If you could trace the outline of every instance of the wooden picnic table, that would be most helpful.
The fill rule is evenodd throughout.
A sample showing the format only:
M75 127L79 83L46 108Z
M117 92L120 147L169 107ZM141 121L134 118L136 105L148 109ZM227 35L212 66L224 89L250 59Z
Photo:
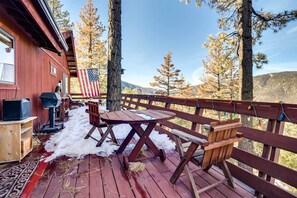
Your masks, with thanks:
M174 113L169 111L157 110L123 110L121 111L109 112L102 115L101 120L106 122L108 126L107 131L112 131L112 126L119 124L129 124L132 128L122 143L117 151L117 154L121 154L125 149L133 137L136 132L140 138L137 142L135 146L128 157L124 155L124 165L127 170L128 168L128 163L136 160L139 153L144 144L146 144L148 148L152 151L154 155L160 157L160 159L163 163L166 159L166 155L164 149L158 149L149 136L156 125L158 121L171 119L177 115ZM147 126L144 130L141 126L142 124L146 124Z

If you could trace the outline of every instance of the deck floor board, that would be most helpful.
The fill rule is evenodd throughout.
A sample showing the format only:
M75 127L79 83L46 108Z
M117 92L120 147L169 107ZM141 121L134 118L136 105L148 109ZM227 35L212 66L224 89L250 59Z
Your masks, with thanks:
M188 198L192 197L189 187L189 183L185 175L182 175L173 186L169 181L179 161L177 153L167 155L167 160L163 163L157 158L146 159L142 161L145 165L145 170L142 172L137 172L125 171L123 167L123 159L122 155L116 155L110 158L105 158L94 155L85 156L83 160L69 159L63 159L68 168L66 172L60 165L59 167L57 161L53 161L53 165L48 166L46 173L39 181L31 194L31 197L95 197L103 197L107 198L118 197L141 197L145 198L172 197L179 197ZM237 186L234 190L226 184L222 184L218 186L200 194L200 198L223 197L237 198L242 197L253 197L253 194L241 186ZM201 170L194 172L194 177L199 189L223 177L220 172L214 169L210 169L208 173ZM198 168L191 164L189 168ZM70 164L67 166L68 160Z
M100 162L100 158L99 158L95 155L91 155L90 158L90 197L93 198L100 197L104 197L104 194L103 185L101 171Z

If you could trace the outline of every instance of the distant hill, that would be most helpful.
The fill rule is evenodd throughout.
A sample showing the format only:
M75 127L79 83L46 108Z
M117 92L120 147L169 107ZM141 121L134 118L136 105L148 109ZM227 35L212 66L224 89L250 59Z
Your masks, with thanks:
M133 89L131 90L136 89L140 89L142 92L142 94L154 94L155 92L156 91L152 88L147 88L136 85L126 82L122 81L122 85L121 83L122 89L126 88Z
M254 78L254 100L256 101L277 102L282 101L288 103L293 103L297 104L297 71L292 71L288 72L273 73L256 76Z
M293 103L297 104L297 71L291 71L289 72L285 72L273 73L256 76L252 79L254 79L254 101L277 102L282 101L288 103ZM199 85L197 85L192 87L193 91L197 96L201 97L199 93L199 88L198 90Z
M277 102L282 101L286 103L293 103L297 104L297 71L292 71L288 72L273 73L256 76L254 78L254 101ZM143 94L154 94L155 90L152 88L144 88L140 86L125 82L122 81L122 86L123 90L126 87L132 89L141 89ZM195 95L200 98L198 89L199 85L197 85L192 87L193 92L198 94Z

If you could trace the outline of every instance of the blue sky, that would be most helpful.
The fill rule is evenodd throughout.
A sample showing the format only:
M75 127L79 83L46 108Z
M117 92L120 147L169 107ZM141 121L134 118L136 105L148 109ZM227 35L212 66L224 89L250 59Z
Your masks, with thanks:
M210 9L206 5L198 9L194 4L186 5L178 0L122 0L122 68L127 69L121 80L131 83L146 87L149 87L149 83L153 81L153 76L158 74L156 70L163 62L163 58L170 50L173 55L173 62L185 77L186 81L192 84L197 84L204 72L202 68L202 60L206 58L208 52L207 49L202 47L202 43L208 40L205 38L210 34L214 35L218 32L217 23L218 16L215 11ZM253 51L257 52L260 51L267 54L270 63L262 69L258 70L254 69L254 75L284 71L297 71L297 21L288 24L288 26L278 33L273 33L270 29L263 33L262 46L256 46ZM254 7L272 11L281 11L287 9L297 9L297 0L270 0L268 5L266 0L253 0ZM69 11L72 22L79 21L79 13L83 4L88 0L60 0L64 5L63 9ZM107 28L108 14L107 0L93 0L95 7L97 7L100 20ZM107 38L107 29L103 37Z

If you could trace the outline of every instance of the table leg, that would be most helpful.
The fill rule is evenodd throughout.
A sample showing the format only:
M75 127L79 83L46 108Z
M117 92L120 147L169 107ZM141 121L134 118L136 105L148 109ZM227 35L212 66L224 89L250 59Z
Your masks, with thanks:
M117 151L116 154L119 154L123 152L126 147L133 137L136 131L134 131L136 130L132 128L128 135L124 140Z
M138 137L142 137L144 133L146 137L147 137L145 143L148 147L155 155L156 156L160 156L160 151L157 147L152 141L149 137L149 136L154 128L156 124L157 123L153 123L149 124L145 130L145 132L140 125L134 125L135 129L136 130L138 135L140 136ZM153 124L153 126L149 126L152 124ZM148 128L151 127L153 128Z
M134 161L138 155L143 145L146 144L151 151L156 155L154 156L161 156L161 152L150 139L149 136L154 128L156 124L157 123L150 123L145 130L145 132L142 128L141 125L137 124L138 125L131 125L135 130L139 136L140 138L137 143L136 145L128 157L129 161Z

